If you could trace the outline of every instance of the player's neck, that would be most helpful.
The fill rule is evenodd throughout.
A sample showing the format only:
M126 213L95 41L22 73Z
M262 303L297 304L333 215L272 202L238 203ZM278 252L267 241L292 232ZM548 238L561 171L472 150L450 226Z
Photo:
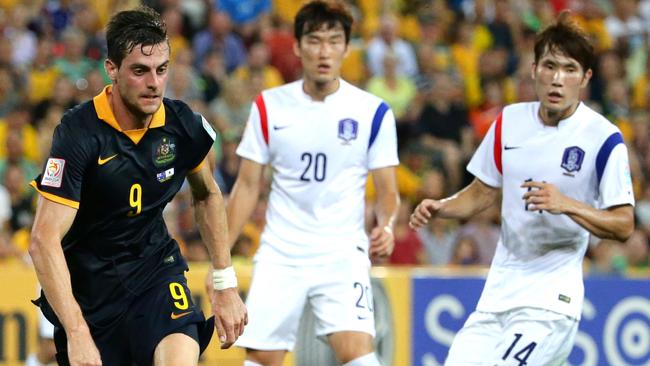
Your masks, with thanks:
M111 109L120 128L125 131L130 130L134 130L146 128L149 124L153 116L151 115L144 115L140 116L130 111L117 91L113 88L108 94Z
M546 108L541 104L538 114L540 118L545 126L556 127L560 121L569 117L576 111L581 101L577 101L576 103L565 109L560 111L553 111Z
M332 94L336 92L340 85L339 77L325 83L319 83L315 81L311 80L305 79L303 83L303 91L315 101L324 101L327 96Z

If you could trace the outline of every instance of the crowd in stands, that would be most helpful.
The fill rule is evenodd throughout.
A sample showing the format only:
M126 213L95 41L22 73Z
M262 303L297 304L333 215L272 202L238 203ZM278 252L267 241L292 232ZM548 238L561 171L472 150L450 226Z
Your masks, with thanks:
M558 12L569 8L573 20L591 37L597 51L593 78L583 97L584 102L604 115L622 130L629 152L636 199L636 232L625 244L594 238L585 264L587 273L616 274L650 267L650 0L347 0L356 18L349 51L342 70L344 79L385 99L396 115L401 165L397 168L402 204L394 232L396 241L395 253L383 264L406 265L489 265L499 237L499 207L494 207L466 222L434 219L426 229L414 232L407 225L414 204L424 197L441 198L472 181L464 168L494 119L505 104L535 100L531 74L535 34L556 19ZM292 19L303 0L0 0L0 221L0 261L29 262L27 249L37 193L27 184L38 175L48 155L53 131L66 110L97 95L109 81L102 65L106 56L103 29L110 14L144 3L159 11L167 24L172 62L166 97L183 100L206 117L220 133L210 157L217 182L226 197L233 186L239 163L236 151L253 99L264 89L300 79L301 65L292 52L293 36ZM189 191L183 189L164 212L170 230L190 260L204 260L208 257L193 220ZM249 261L257 248L264 223L265 199L261 199L253 216L232 251L237 261ZM371 181L367 188L368 216L371 221L374 192ZM262 197L269 191L265 185Z

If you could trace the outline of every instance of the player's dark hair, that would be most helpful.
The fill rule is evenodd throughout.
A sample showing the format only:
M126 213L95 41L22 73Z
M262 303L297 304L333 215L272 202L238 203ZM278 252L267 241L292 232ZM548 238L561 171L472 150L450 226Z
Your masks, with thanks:
M548 27L536 37L534 49L535 57L535 63L538 63L542 56L547 52L555 54L562 54L574 59L579 63L585 72L593 67L593 61L595 57L593 47L585 33L568 19L569 11L564 11L559 15L556 23Z
M133 10L122 11L114 15L110 20L107 26L106 34L108 58L119 67L122 61L136 46L140 45L141 49L145 46L149 46L168 41L166 30L166 26L157 12L149 7L141 6Z
M346 7L341 2L335 1L315 0L304 5L298 12L295 17L294 24L294 33L295 39L299 42L303 35L308 34L320 29L324 24L328 30L340 24L343 28L345 35L346 44L349 43L353 17Z

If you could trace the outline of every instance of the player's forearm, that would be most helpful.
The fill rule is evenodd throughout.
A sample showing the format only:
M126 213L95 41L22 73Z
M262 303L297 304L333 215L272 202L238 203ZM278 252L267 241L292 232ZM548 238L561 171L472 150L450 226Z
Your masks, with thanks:
M194 201L195 218L202 238L208 250L211 260L213 268L222 269L231 265L230 248L227 242L228 234L228 230L223 197L219 191L211 192L202 199L198 199Z
M565 209L566 214L592 234L600 238L623 241L627 240L634 230L634 215L632 206L622 206L607 210L600 210L579 201L574 200L570 200Z
M400 204L400 198L397 192L383 194L377 198L376 210L377 226L382 227L388 227L392 230L395 220Z
M37 233L32 233L29 252L33 262L38 279L47 297L48 302L56 314L59 320L68 334L78 330L89 330L78 303L73 295L69 272L61 246L61 242L55 242L52 238L42 237Z
M438 212L438 216L443 218L462 219L468 218L484 210L492 205L496 202L499 195L498 189L486 185L477 179L474 179L474 181L457 193L440 201L443 204Z
M231 248L234 245L244 226L249 219L256 206L259 196L259 182L247 182L238 178L231 192L230 198L226 209L228 220L228 228L230 235L228 243Z

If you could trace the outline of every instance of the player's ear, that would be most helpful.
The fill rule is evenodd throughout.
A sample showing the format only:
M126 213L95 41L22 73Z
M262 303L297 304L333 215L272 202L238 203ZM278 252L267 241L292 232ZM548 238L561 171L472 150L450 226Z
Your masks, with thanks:
M108 59L106 59L104 63L105 70L109 78L112 82L114 84L117 78L118 67L112 60Z
M532 64L531 73L531 77L533 81L534 79L535 81L536 77L535 73L537 65L534 61Z
M294 38L293 47L293 51L296 56L300 58L301 57L300 46L300 40L295 40Z
M593 74L593 73L592 69L589 69L585 72L581 85L582 88L586 87Z

